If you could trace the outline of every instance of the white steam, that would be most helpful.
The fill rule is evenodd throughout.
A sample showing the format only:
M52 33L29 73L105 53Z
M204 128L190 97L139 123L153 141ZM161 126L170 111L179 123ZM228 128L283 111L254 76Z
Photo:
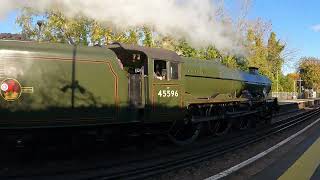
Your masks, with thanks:
M111 24L117 28L125 28L143 25L149 25L161 34L168 35L179 38L184 38L197 47L203 47L212 44L220 50L226 50L230 52L240 52L242 48L239 44L239 36L233 28L220 22L215 19L216 10L212 0L85 0L81 1L77 0L2 0L0 8L0 17L4 17L9 11L23 7L31 7L43 12L51 8L57 8L66 15L71 17L83 15L101 22Z

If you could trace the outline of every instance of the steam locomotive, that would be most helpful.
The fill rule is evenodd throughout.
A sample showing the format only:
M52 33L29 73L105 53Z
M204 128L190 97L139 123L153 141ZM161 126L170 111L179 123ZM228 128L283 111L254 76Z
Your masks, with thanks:
M259 75L257 68L251 68L249 73L228 68L216 61L208 60L198 60L179 56L175 52L158 48L150 48L132 45L117 43L110 45L105 48L97 47L87 47L41 42L16 41L0 40L0 80L1 84L0 123L0 132L28 132L47 131L60 129L69 130L83 130L94 129L109 134L114 132L127 133L135 131L142 133L150 131L166 133L172 141L178 144L188 144L195 140L204 129L219 136L226 134L233 127L245 129L260 121L268 122L277 103L275 99L268 98L268 94L271 88L271 82L267 77Z

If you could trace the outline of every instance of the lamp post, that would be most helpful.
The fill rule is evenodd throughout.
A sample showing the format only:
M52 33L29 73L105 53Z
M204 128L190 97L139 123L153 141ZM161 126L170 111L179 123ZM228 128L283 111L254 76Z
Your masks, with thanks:
M277 80L276 88L277 90L277 98L280 98L278 97L279 95L279 72L277 69L277 78L276 76Z
M299 83L299 95L301 99L302 88L302 85L301 84L303 80L302 81L301 76L299 80L297 80Z
M296 81L294 79L293 84L293 94L294 92L293 96L294 98L292 99L296 99Z
M42 25L43 27L44 22L42 20L38 20L40 21L37 21L38 29L39 27L38 37L38 41L40 41L41 35Z

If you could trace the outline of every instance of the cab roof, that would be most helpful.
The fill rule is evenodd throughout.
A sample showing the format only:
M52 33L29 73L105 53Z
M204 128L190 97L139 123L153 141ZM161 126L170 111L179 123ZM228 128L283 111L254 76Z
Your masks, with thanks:
M142 52L148 56L150 58L154 59L167 60L171 61L182 62L182 59L176 52L160 48L155 48L145 47L137 45L129 44L117 43L113 43L115 44L108 45L107 48L111 49L115 49L120 48L124 50L134 51L138 51Z

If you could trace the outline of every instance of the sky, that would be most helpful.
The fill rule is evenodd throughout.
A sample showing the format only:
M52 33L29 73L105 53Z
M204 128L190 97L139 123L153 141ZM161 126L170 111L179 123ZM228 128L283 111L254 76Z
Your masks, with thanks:
M281 40L287 43L287 48L293 50L297 50L296 57L292 60L287 60L289 61L284 69L285 73L291 72L295 70L295 64L301 57L306 56L320 57L320 14L318 10L320 6L320 0L310 0L306 1L300 0L254 0L250 11L249 18L255 18L260 17L267 21L271 21L273 30Z
M17 26L15 22L18 14L18 12L14 11L16 12L10 12L5 19L0 19L0 33L19 33L21 30L22 29L18 27L20 26Z
M272 22L272 30L276 33L278 38L287 44L287 48L290 50L296 51L295 58L289 59L283 69L285 74L295 71L295 66L301 56L309 56L320 57L320 13L318 13L318 9L320 6L320 0L310 0L306 1L298 0L252 0L252 2L248 17L250 19L255 19L259 17L266 21ZM12 12L4 19L0 19L0 33L8 32L13 33L20 33L20 28L15 23L18 12ZM228 10L236 16L238 14L233 10L237 8L233 0L226 0L227 6L230 5Z

